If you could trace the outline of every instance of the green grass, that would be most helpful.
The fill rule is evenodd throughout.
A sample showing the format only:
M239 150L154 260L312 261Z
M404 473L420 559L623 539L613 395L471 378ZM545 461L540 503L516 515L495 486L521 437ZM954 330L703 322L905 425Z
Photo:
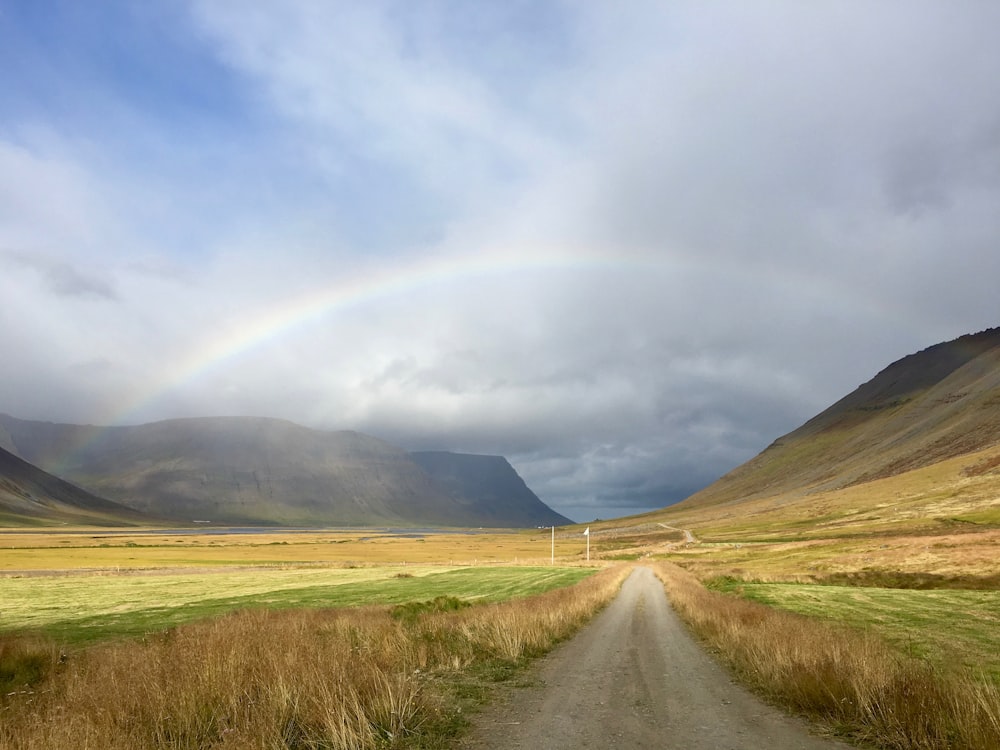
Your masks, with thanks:
M959 516L957 516L955 520L962 522L995 526L1000 525L1000 505L993 505L993 506L963 513Z
M344 586L368 587L362 598L368 601L374 590L401 598L426 597L431 590L449 590L482 600L506 597L582 577L583 581L532 596L479 605L457 596L441 595L420 605L273 610L256 607L185 625L140 639L118 639L64 652L45 637L0 636L0 717L0 746L6 750L83 747L117 750L228 747L262 750L278 748L352 748L360 750L449 747L478 706L496 693L497 682L517 680L527 662L571 635L614 595L629 569L621 565L600 570L540 568L488 568L439 570L413 576L412 568Z
M273 608L354 606L368 604L399 604L447 596L472 601L496 601L527 596L576 583L594 571L583 568L511 567L467 567L398 566L355 569L274 569L160 575L82 576L0 578L0 631L37 631L66 644L80 644L108 638L140 636L191 621L249 607Z
M773 607L872 630L906 653L945 668L959 667L983 674L992 681L1000 683L1000 652L997 648L997 636L1000 631L1000 591L937 590L915 590L806 584L766 583L747 583L726 580L713 587L737 592L745 597Z

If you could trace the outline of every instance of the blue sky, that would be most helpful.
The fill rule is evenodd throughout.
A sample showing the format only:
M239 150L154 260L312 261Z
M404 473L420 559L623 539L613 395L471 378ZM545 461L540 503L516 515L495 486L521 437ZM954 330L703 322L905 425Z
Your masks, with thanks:
M900 357L943 340L1000 324L1000 89L1000 50L994 40L1000 9L979 2L472 2L61 2L0 2L0 299L0 410L22 418L103 424L211 414L251 414L286 418L318 428L362 430L407 446L505 454L544 500L579 521L631 513L677 500L742 462Z

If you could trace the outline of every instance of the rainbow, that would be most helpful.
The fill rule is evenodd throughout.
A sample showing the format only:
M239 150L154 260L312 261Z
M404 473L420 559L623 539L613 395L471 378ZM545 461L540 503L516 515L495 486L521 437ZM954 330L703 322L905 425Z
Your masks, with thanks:
M99 424L111 426L139 423L168 397L215 370L310 323L349 309L391 300L427 289L520 273L563 271L658 274L667 271L681 275L692 272L727 273L721 267L712 272L713 263L674 253L624 254L581 249L535 248L513 251L505 248L465 255L437 255L363 266L354 273L311 291L247 313L236 323L219 326L181 357L161 369L158 376L109 408ZM71 449L63 459L67 462L99 436L102 430L95 430L86 442ZM815 281L810 285L814 294L818 291Z
M387 301L427 289L520 273L559 271L659 274L668 271L673 275L696 273L723 276L731 270L712 262L681 253L619 253L581 248L543 248L533 247L514 251L503 248L459 255L440 254L389 263L371 264L344 278L261 309L250 311L236 322L220 326L181 357L162 367L158 376L111 408L101 423L105 425L136 424L146 414L155 413L155 405L172 393L254 350L291 333L309 323L351 308ZM832 296L838 290L826 290L821 280L792 280L793 287L808 287L812 295L822 294L824 290ZM857 300L855 306L876 319L896 319L885 310L871 310L872 300Z
M437 256L415 259L408 262L370 266L351 276L263 309L250 312L236 324L221 326L218 332L205 338L181 358L164 367L158 377L144 386L141 392L116 405L101 422L106 425L134 424L138 416L148 412L161 399L232 361L309 323L350 308L398 298L423 289L523 272L562 270L605 270L663 264L634 257L612 256L584 251L548 250L544 252L513 252L497 251L461 256Z
M353 273L307 293L288 298L279 303L248 311L237 320L207 328L208 334L181 357L160 364L157 377L144 382L141 388L124 395L105 409L105 414L97 420L97 428L86 432L80 443L69 447L56 463L63 467L69 466L109 429L151 421L150 416L164 410L164 403L170 396L214 371L310 323L352 308L388 301L439 286L534 272L565 271L604 272L663 269L663 261L636 255L600 253L584 249L540 249L536 247L514 251L504 248L464 255L442 254L364 265Z

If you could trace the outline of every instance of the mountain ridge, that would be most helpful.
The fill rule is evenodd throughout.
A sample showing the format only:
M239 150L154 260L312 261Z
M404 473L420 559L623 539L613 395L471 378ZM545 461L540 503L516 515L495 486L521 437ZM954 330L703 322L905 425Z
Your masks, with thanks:
M677 509L731 504L772 495L791 497L844 488L896 475L1000 444L1000 328L992 328L935 345L895 361L872 378L794 430L776 440L761 453L673 507Z
M521 517L531 520L534 526L559 526L573 524L572 520L556 512L544 504L517 473L506 458L502 456L463 454L446 451L414 451L409 454L430 476L460 501L464 498L475 497L483 512L500 520L501 507L507 513L514 511Z
M482 497L460 496L436 482L403 449L359 432L314 430L285 420L262 417L196 417L165 420L144 425L105 427L34 422L0 414L0 437L23 459L99 495L147 513L176 520L253 525L384 525L503 526L534 525L534 516L505 508L506 496L495 509Z
M132 509L97 496L42 470L0 446L0 522L28 525L56 522L108 526L134 525L157 521Z

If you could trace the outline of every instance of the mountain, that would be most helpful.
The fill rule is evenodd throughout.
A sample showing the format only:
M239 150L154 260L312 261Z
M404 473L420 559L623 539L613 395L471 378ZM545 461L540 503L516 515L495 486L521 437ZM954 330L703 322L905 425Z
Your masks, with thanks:
M543 503L516 472L505 457L499 456L460 454L442 451L411 452L411 457L436 483L442 487L458 502L485 518L492 518L497 524L519 526L548 526L573 524L571 520L557 513Z
M25 421L0 414L0 435L22 458L98 494L157 516L179 520L255 525L392 525L507 526L522 525L520 509L509 517L502 506L491 507L439 485L403 449L358 432L313 430L284 420L244 417L177 419L136 426L106 428Z
M0 525L45 525L53 523L66 523L105 526L120 526L153 521L132 509L96 496L59 478L47 473L0 447Z
M855 486L937 464L946 460L1000 446L1000 328L994 328L933 346L894 362L870 380L792 432L776 440L765 451L675 507L681 509L716 506L778 496L788 499Z

